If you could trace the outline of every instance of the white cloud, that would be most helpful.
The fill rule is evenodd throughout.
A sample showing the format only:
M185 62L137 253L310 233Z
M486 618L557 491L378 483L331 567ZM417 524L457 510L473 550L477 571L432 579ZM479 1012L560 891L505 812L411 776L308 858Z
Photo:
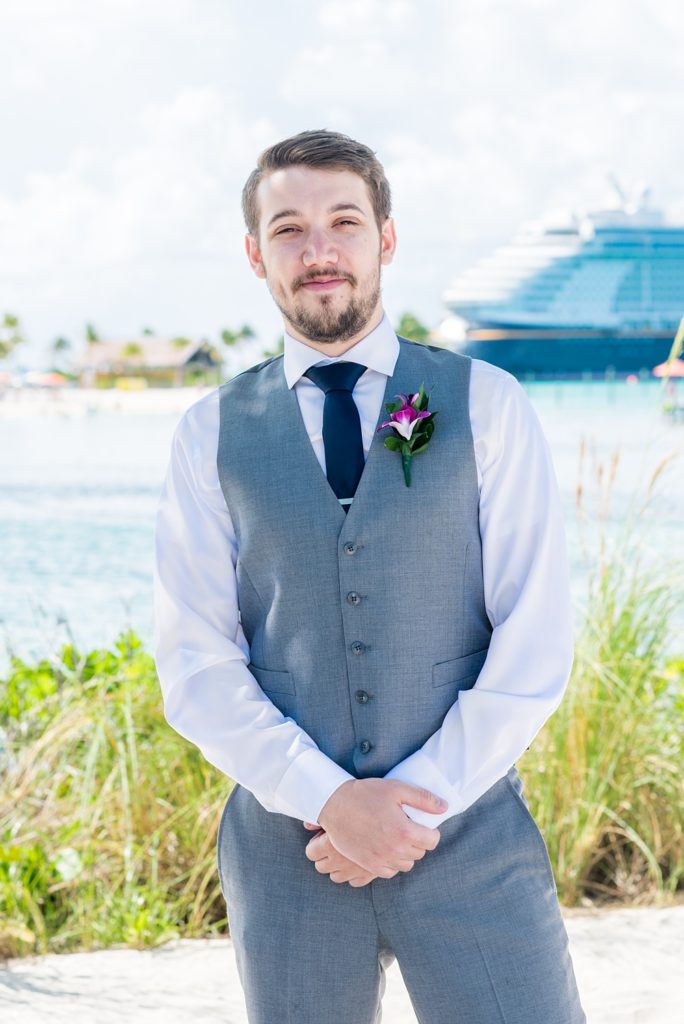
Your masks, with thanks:
M391 51L383 38L361 38L351 48L338 41L319 46L303 48L289 66L282 83L282 95L288 101L294 103L306 103L312 100L326 103L365 104L372 110L384 105L400 104L416 95L420 85L416 69L408 65L403 67L399 52Z
M65 168L55 173L35 172L27 176L24 195L16 201L0 196L0 277L7 302L20 314L19 301L33 295L31 322L47 333L49 319L53 320L52 334L59 332L58 321L67 315L83 324L86 319L109 319L113 330L137 330L145 317L144 296L137 310L129 308L124 316L116 316L116 305L129 303L143 280L149 289L148 303L159 311L160 297L164 295L169 314L165 329L172 330L171 317L179 312L173 293L183 293L191 279L198 296L209 281L216 287L215 308L229 298L231 275L240 277L247 272L241 248L244 230L239 199L242 185L258 151L272 138L273 126L265 120L247 124L214 89L182 91L171 103L150 105L140 112L143 141L113 159L87 146L76 146ZM185 314L185 329L200 330L203 312L199 308ZM244 320L233 295L231 317ZM100 303L100 316L92 302Z
M683 32L680 3L612 0L515 0L469 0L420 4L413 0L301 0L296 5L236 6L217 0L109 0L97 5L85 0L4 0L0 37L0 67L15 96L0 109L0 136L11 141L0 169L0 287L3 306L22 315L33 338L46 341L92 319L114 333L137 329L146 321L159 329L209 331L219 325L251 322L273 341L279 318L263 285L251 276L242 248L240 190L261 148L306 127L335 127L370 145L384 162L392 186L399 239L397 259L384 278L388 307L407 301L426 319L439 320L441 293L456 271L547 208L589 206L603 198L606 171L613 170L628 187L640 180L653 185L653 200L683 220L681 112L684 97Z
M418 15L416 4L407 0L330 0L319 5L318 20L323 28L339 33L345 32L351 35L357 35L361 32L397 30L410 28Z

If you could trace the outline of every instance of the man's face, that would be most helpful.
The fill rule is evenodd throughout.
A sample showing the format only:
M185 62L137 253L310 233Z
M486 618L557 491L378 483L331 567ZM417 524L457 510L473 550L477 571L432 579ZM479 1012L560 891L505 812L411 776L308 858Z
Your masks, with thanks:
M289 333L300 340L329 344L360 339L380 322L382 314L380 287L380 266L391 262L396 244L393 220L389 217L379 232L366 184L360 176L348 170L324 170L302 166L294 166L275 171L260 181L257 192L260 215L259 239L246 235L247 254L255 273L264 279L284 318Z

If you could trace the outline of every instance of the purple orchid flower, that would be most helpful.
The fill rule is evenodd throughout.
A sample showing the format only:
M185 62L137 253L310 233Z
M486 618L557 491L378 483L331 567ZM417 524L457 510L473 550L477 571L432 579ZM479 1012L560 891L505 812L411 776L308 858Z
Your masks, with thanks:
M418 412L410 402L405 402L405 405L399 410L390 414L391 418L380 426L378 430L388 426L394 428L398 434L407 440L410 440L414 429L420 419L426 418L432 415L427 411ZM404 401L409 397L418 397L414 396L397 395L397 397Z
M413 456L421 452L426 448L432 434L433 426L431 418L437 411L420 410L420 406L427 403L421 400L425 398L424 383L422 383L419 392L405 394L401 393L395 396L402 404L398 410L390 412L390 419L382 423L377 429L379 431L387 427L392 427L396 434L385 437L384 446L400 453L406 486L411 486L411 464ZM417 433L415 429L417 424L424 419L430 419L430 423L426 424L424 433ZM388 404L389 408L396 403ZM416 432L416 439L412 437Z
M404 406L413 406L417 408L417 401L419 400L420 394L419 393L407 394L400 393L394 396L401 400Z

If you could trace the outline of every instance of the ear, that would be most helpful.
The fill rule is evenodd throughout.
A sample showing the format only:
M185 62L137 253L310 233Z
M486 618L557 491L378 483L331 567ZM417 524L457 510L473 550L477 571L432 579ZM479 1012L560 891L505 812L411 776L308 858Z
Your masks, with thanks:
M245 237L245 247L248 259L253 270L257 277L264 279L266 275L262 261L258 242L249 232Z
M397 243L396 236L396 232L394 219L390 217L386 219L381 232L381 264L388 265L392 262Z

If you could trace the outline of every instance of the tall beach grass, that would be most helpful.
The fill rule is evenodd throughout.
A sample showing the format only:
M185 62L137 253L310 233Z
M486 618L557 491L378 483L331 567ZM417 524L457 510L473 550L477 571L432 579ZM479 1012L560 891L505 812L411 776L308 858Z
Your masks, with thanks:
M153 660L133 631L126 630L109 650L79 651L73 641L47 659L30 664L13 655L0 688L0 956L120 945L153 946L173 937L225 934L228 923L214 860L219 816L232 784L165 723ZM599 487L599 513L586 517L584 486L578 486L578 521L594 533L586 538L587 590L577 634L575 663L564 699L518 764L530 807L546 838L562 902L568 905L609 900L651 902L672 900L681 889L684 872L684 645L673 633L673 618L682 601L682 568L675 563L655 566L640 534L640 521L666 463L657 468L641 506L608 541L610 494L620 460L615 455L606 466L593 467Z
M665 561L648 547L648 531L658 528L654 499L668 470L681 471L675 451L662 456L643 491L636 491L620 524L612 508L620 455L616 450L602 463L585 441L581 443L575 507L587 582L571 677L562 703L518 764L528 789L531 809L543 832L555 870L560 899L568 905L611 899L637 903L669 900L681 887L684 867L684 641L675 624L684 606L684 563L676 551Z

